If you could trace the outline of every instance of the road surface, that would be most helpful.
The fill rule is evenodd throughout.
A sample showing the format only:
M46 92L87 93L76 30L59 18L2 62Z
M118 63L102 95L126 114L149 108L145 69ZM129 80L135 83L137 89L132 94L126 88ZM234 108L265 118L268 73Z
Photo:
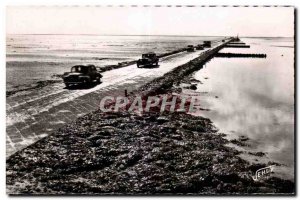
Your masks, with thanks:
M137 68L135 64L122 68L109 71L103 73L102 83L93 87L86 89L81 89L77 88L69 89L65 88L64 83L57 83L46 86L44 88L21 92L11 96L7 97L6 119L7 135L6 147L8 156L21 149L48 135L55 130L65 124L72 121L81 116L97 109L102 98L107 95L111 96L124 95L124 90L132 91L152 80L163 75L178 66L184 64L197 57L206 50L191 52L183 52L168 56L160 59L159 68ZM219 45L219 42L214 45Z

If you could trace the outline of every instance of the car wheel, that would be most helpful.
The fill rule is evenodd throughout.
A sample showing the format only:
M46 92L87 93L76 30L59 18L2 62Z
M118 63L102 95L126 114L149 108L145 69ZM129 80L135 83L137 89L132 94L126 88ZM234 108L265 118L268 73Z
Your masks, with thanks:
M100 77L98 77L97 76L96 81L98 84L102 81L100 81Z
M137 64L137 68L140 68L140 66L141 65Z
M158 66L158 62L156 62L156 66Z

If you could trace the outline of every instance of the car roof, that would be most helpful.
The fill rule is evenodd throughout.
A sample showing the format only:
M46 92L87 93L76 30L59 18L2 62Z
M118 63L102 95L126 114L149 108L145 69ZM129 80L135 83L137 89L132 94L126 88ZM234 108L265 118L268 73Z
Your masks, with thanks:
M153 52L149 52L147 53L142 53L145 54L156 54Z
M93 65L76 65L72 67L85 67L83 68L90 67L96 67Z

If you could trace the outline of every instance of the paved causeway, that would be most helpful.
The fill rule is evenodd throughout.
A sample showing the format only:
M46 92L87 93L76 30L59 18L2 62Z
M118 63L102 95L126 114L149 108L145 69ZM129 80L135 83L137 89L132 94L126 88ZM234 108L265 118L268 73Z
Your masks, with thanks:
M6 112L7 141L6 142L7 156L11 155L15 152L23 148L48 135L65 124L74 120L79 117L97 109L101 99L108 94L110 96L123 95L126 88L129 92L158 77L168 72L174 68L187 62L199 56L203 51L197 51L195 52L183 52L166 57L161 59L159 68L145 69L147 68L137 68L135 64L122 68L109 71L103 73L102 83L91 88L87 89L66 89L63 83L57 83L49 85L41 89L21 92L11 96L7 97Z

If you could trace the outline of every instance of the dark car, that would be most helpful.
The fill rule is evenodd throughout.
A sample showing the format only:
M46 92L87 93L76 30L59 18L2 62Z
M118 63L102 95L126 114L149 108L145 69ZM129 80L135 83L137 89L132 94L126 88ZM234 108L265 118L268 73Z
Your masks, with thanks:
M102 76L99 71L97 71L96 67L93 65L76 65L71 68L71 72L68 72L64 73L63 78L64 84L65 82L66 87L68 87L71 85L76 85L80 84L87 85L94 82L100 83L100 78L101 80Z
M203 45L200 44L196 46L196 50L203 50L204 49Z
M210 48L211 46L211 41L204 41L204 47L206 47Z
M155 53L151 52L143 54L142 53L142 58L137 61L137 66L138 68L142 66L151 66L155 65L158 66L159 59Z
M188 45L187 47L187 51L190 52L194 52L195 50L194 46L192 45Z

